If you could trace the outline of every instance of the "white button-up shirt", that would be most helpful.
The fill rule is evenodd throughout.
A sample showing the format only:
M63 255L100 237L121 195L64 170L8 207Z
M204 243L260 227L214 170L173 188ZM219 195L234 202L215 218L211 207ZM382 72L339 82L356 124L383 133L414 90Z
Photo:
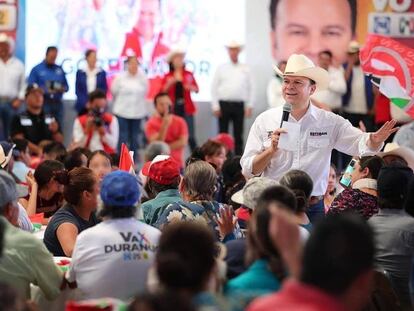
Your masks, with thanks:
M219 100L234 101L243 101L247 106L252 107L254 106L253 82L251 74L248 66L240 63L235 64L231 62L219 66L214 76L211 89L212 99L212 110L220 110Z
M97 75L100 70L101 69L95 68L91 70L89 67L90 66L86 66L85 72L86 74L86 78L87 90L88 94L96 90L97 79Z
M342 107L342 96L346 93L347 87L344 75L344 71L343 67L334 68L336 67L330 67L328 71L330 80L329 84L328 89L316 92L312 97L314 99L322 103L328 105L332 109L338 109Z
M146 77L140 69L135 75L131 75L128 71L119 74L114 80L111 87L111 91L114 98L112 110L115 115L128 119L140 119L146 117L148 114L148 104L145 97L147 92L148 82Z
M24 99L25 87L25 77L24 66L22 62L14 57L10 57L5 64L1 59L0 62L0 97L7 97L11 99L19 98L20 99Z
M302 170L309 174L313 181L314 185L312 195L317 196L323 195L326 191L328 180L330 162L332 149L336 149L344 153L355 156L364 154L370 152L372 153L381 150L370 150L367 145L369 137L369 133L364 133L360 130L352 126L350 122L342 117L327 111L319 109L311 104L305 115L298 122L290 114L288 122L300 124L300 139L297 143L296 151L287 151L279 148L262 174L262 175L273 179L278 180L287 172L292 169ZM250 130L244 153L241 159L241 163L243 174L248 178L254 176L252 172L253 160L257 154L261 153L266 148L270 146L271 140L270 135L279 127L282 116L283 107L276 107L268 110L259 115L256 119Z

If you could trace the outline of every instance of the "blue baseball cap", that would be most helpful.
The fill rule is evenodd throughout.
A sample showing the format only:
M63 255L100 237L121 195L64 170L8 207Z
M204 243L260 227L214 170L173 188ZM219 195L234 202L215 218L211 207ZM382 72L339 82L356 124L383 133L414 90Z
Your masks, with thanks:
M140 194L140 190L139 186L138 181L136 177L124 171L118 170L111 173L105 176L102 182L101 187L100 193L102 201L107 206L118 207L127 207L132 206L139 200Z

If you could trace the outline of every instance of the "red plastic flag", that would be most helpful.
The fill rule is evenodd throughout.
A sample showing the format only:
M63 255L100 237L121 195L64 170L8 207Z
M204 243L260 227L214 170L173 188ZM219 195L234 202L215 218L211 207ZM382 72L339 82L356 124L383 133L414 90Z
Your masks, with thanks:
M126 144L122 143L121 148L120 158L119 163L119 169L127 172L135 174L134 169L134 162L132 158L129 150Z

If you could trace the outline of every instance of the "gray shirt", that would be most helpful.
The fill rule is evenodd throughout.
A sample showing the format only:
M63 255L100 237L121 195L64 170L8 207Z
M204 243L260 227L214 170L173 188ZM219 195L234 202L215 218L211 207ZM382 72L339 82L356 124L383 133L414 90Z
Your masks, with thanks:
M411 122L400 127L400 128L397 132L394 137L393 142L399 144L397 145L407 147L414 151L414 121L413 121Z
M401 302L405 304L410 304L409 285L409 280L412 260L414 252L414 218L407 214L404 210L384 209L380 209L379 213L371 217L368 222L372 227L375 233L376 243L376 256L375 261L377 266L387 271L394 289Z

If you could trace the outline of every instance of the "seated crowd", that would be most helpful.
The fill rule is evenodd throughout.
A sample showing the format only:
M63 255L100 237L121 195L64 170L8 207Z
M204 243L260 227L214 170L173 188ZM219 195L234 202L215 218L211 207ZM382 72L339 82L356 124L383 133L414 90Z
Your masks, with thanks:
M383 304L391 310L409 310L412 305L414 234L414 182L410 152L387 152L356 158L350 186L344 189L334 176L334 184L327 189L328 202L325 219L312 223L307 215L313 187L312 179L304 171L290 170L278 181L263 177L256 177L246 180L241 172L240 157L232 154L231 138L221 136L211 139L195 149L184 165L173 157L168 145L157 140L149 144L145 152L145 163L137 175L118 169L116 159L101 148L94 151L75 146L68 152L59 142L40 143L38 152L30 151L31 142L21 137L0 143L0 228L1 238L0 281L2 289L0 305L9 304L10 310L23 310L31 298L31 284L39 287L46 299L55 300L64 291L78 290L78 301L109 297L121 300L132 310L169 310L172 304L181 310L201 310L208 307L218 310L361 310ZM70 258L70 265L66 274L56 265L55 258ZM38 229L38 222L46 228L42 240L34 234Z
M188 120L170 113L173 104L168 93L161 92L154 97L154 115L146 121L143 133L137 130L144 119L137 110L133 119L127 119L122 108L114 109L115 116L106 111L107 94L97 89L82 97L78 116L74 122L72 144L65 148L60 122L44 112L44 90L33 82L26 87L26 110L14 116L11 122L9 141L0 141L0 310L26 310L36 308L32 293L37 289L46 300L53 302L63 297L71 297L70 310L81 300L96 306L102 298L111 298L126 306L127 310L244 310L253 311L282 310L307 311L410 310L414 305L414 151L396 146L375 154L365 154L352 160L353 170L341 177L332 164L329 180L313 178L303 170L291 169L278 178L256 176L248 179L243 175L240 156L232 136L222 133L209 139L198 148L194 139L193 119ZM128 58L128 71L121 79L146 84L137 74L137 58ZM139 139L148 141L141 164L138 152L131 155L123 143L129 140L133 152L139 150ZM112 86L116 102L128 94L116 80ZM325 196L311 196L321 182L328 185ZM322 206L317 219L311 209L316 203ZM191 145L191 155L184 159L186 145Z

